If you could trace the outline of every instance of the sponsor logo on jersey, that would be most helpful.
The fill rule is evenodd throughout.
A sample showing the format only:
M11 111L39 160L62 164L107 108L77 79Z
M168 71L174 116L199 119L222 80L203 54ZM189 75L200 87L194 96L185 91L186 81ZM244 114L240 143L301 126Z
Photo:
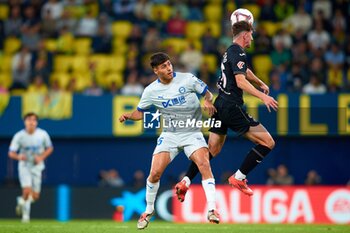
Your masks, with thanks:
M245 63L241 61L240 60L237 64L237 67L240 69L242 69Z

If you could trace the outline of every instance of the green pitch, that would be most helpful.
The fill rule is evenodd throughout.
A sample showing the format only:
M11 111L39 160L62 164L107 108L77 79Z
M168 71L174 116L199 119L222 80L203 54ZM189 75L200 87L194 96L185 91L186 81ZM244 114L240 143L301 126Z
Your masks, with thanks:
M177 224L168 222L156 221L151 222L147 228L141 231L136 229L136 222L134 221L123 223L118 223L110 221L99 221L95 220L91 221L80 221L76 220L65 223L61 223L53 220L33 220L28 224L23 224L18 220L0 220L0 233L19 233L23 232L28 233L98 233L125 233L140 232L149 233L219 233L223 232L232 233L230 232L239 233L314 233L350 233L350 225L306 225L300 224L292 225L270 224L221 224L217 225L209 224Z

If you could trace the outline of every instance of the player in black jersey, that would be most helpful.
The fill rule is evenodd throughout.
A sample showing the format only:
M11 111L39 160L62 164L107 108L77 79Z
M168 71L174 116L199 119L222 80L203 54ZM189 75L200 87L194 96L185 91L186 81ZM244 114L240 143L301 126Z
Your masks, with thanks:
M225 141L228 128L247 138L256 144L247 155L237 172L229 178L229 184L237 188L247 195L252 196L253 192L247 185L246 177L262 160L274 147L275 143L269 132L257 121L250 116L243 108L244 102L242 96L244 91L262 100L270 113L271 109L277 111L278 107L278 103L273 97L269 96L269 89L267 85L254 75L252 71L247 68L247 63L246 54L243 48L249 48L253 39L252 35L253 31L252 25L245 21L241 21L232 25L233 35L233 44L228 48L223 56L221 66L221 76L217 84L219 90L219 94L215 101L214 105L218 111L212 117L217 120L221 120L222 123L220 128L211 128L208 141L210 154L210 158L215 157L220 152ZM192 162L184 178L175 186L178 199L182 202L184 199L190 183L198 172L196 165ZM261 90L256 89L251 83L257 85Z

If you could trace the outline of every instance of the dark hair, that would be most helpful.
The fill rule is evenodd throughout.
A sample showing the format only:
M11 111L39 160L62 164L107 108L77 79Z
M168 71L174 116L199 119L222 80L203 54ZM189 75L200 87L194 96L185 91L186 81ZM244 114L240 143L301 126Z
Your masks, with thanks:
M170 60L169 56L166 53L160 52L156 53L155 53L151 55L150 60L150 64L152 68L154 68L159 65L167 61L168 60Z
M25 114L23 118L25 121L28 117L35 116L37 121L39 118L37 114L33 112L29 112Z
M237 36L240 33L244 31L247 31L248 32L253 30L253 28L251 24L246 21L240 21L232 25L232 28L233 36Z

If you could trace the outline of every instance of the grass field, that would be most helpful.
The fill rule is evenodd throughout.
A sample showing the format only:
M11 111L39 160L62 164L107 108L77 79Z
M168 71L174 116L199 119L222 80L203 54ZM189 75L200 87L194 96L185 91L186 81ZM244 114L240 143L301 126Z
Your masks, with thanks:
M18 220L0 220L0 233L19 233L23 232L28 233L98 233L130 233L134 232L167 233L219 233L223 232L246 233L317 233L350 233L350 225L307 225L299 224L295 225L267 224L221 224L217 225L209 224L177 224L168 222L154 221L144 230L140 231L136 229L136 222L132 221L124 223L118 223L110 221L79 221L77 220L65 223L61 223L53 220L33 220L28 224L23 224Z

